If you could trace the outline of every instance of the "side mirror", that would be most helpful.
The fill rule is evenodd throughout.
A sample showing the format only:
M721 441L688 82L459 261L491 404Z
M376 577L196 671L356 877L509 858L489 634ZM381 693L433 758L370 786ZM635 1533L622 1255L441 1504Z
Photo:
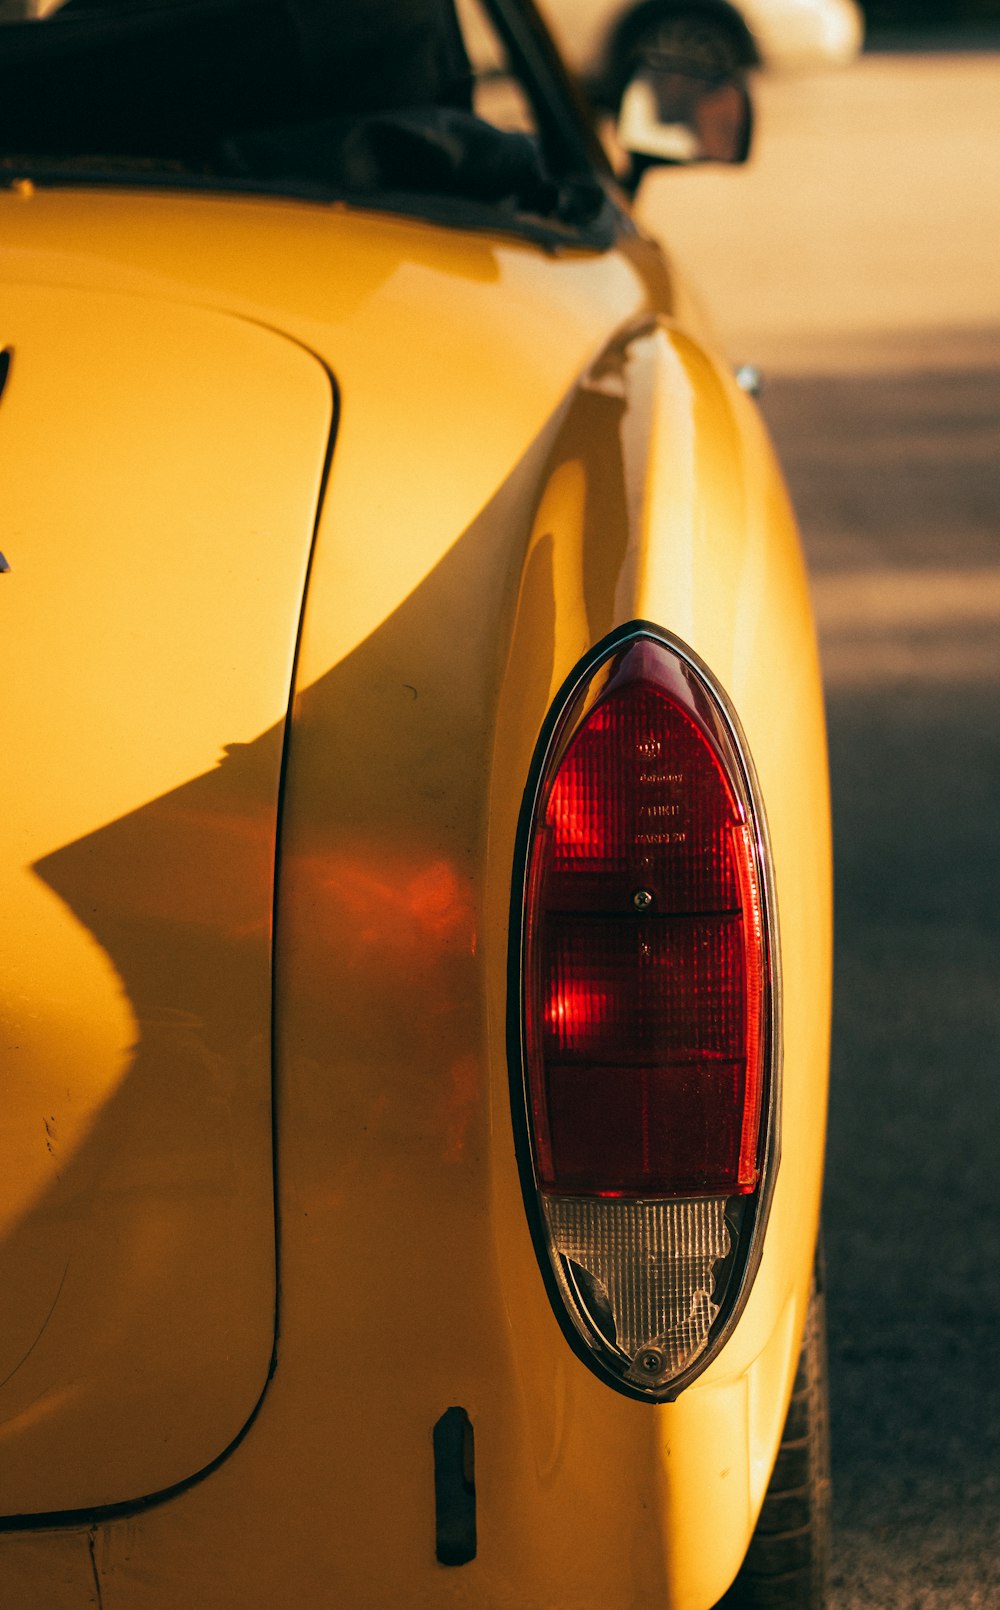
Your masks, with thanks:
M747 161L752 137L752 104L744 81L734 77L703 76L671 66L663 68L647 60L640 63L626 85L620 105L617 129L617 143L632 159L631 187L634 191L644 171L651 166L687 164L709 161L737 164Z

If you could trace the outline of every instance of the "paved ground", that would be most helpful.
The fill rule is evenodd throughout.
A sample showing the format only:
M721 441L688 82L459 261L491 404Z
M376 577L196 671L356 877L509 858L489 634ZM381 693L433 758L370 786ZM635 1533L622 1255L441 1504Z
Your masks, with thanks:
M834 1604L838 1610L958 1610L1000 1606L1000 1214L996 1200L1000 1141L1000 155L1000 55L874 56L840 78L762 86L762 148L752 172L659 176L645 203L698 276L733 355L761 359L771 374L763 401L786 464L812 562L828 686L838 871L838 980L827 1211L837 1535Z
M827 674L837 862L837 983L827 1207L837 1538L837 1606L940 1610L1000 1605L1000 1215L996 1210L996 1164L1000 1131L1000 840L997 827L1000 762L1000 375L958 371L935 375L800 377L774 381L768 408L810 539Z

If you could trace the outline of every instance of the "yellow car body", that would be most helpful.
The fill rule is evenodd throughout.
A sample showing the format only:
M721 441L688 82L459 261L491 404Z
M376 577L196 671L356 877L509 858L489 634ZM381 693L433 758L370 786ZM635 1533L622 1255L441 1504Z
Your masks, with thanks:
M778 1448L809 1300L822 1178L830 966L829 828L821 693L808 591L795 527L759 416L708 343L660 249L626 229L601 250L300 199L23 182L0 192L0 344L10 355L0 411L4 777L2 857L3 1124L0 1361L0 1602L14 1610L310 1610L321 1605L539 1610L707 1610L730 1584L747 1550ZM732 1336L675 1402L641 1403L608 1388L568 1346L539 1272L519 1180L508 1078L510 903L519 816L538 735L558 690L593 646L632 622L652 622L703 661L738 713L767 811L780 947L781 1153L759 1269ZM475 1432L476 1557L455 1568L436 1558L433 1429L450 1405L464 1406Z

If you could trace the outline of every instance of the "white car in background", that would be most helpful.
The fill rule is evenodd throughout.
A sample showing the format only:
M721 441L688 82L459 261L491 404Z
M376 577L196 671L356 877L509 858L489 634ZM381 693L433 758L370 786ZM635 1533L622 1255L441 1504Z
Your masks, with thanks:
M861 10L853 0L696 0L555 0L537 1L567 60L602 104L616 106L636 64L647 55L674 57L712 72L731 72L755 66L779 72L802 71L846 65L860 52L864 30Z

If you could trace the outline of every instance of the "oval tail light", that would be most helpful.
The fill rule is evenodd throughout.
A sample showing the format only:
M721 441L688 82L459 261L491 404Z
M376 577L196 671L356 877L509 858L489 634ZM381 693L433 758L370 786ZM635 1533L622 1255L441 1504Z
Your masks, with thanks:
M727 699L689 649L645 625L618 635L577 671L559 697L539 746L526 798L514 895L512 1065L525 1197L543 1270L567 1337L592 1368L630 1395L660 1401L674 1397L714 1356L742 1308L757 1261L777 1162L777 954L772 887L763 813L746 745Z

